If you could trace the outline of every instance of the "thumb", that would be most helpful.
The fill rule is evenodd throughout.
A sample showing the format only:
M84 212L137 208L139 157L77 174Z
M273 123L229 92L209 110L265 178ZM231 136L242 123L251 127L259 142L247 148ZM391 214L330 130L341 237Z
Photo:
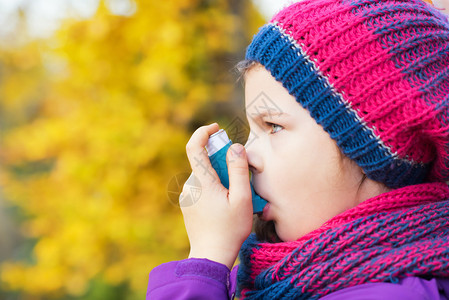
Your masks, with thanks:
M251 193L249 177L249 171L248 162L245 149L241 144L236 143L232 145L228 151L227 155L227 159L229 180L229 200L232 206L232 202L237 203L242 201L246 201L250 202L251 197Z

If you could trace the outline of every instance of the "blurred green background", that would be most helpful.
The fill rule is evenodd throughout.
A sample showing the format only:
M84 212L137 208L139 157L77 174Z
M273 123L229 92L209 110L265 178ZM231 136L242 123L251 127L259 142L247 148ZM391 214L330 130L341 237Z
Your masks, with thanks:
M99 1L87 17L74 10L66 11L56 27L41 35L33 25L42 22L29 12L35 2L26 0L7 16L1 14L0 57L0 299L10 300L17 299L144 299L149 271L162 262L186 258L189 248L180 210L167 195L171 179L191 172L184 146L197 127L217 121L223 128L230 126L244 134L231 136L237 143L245 140L243 88L232 71L235 64L244 57L244 52L252 36L265 21L252 1L240 0L191 0L163 1L127 0L124 6L110 1Z

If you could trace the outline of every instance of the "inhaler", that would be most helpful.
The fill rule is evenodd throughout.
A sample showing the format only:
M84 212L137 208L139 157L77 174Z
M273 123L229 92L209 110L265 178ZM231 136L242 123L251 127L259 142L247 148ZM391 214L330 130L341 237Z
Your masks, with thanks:
M228 170L226 162L226 155L228 150L232 143L223 129L221 129L215 133L210 136L206 148L210 161L213 167L217 173L219 177L221 182L225 188L229 189L229 181ZM255 193L252 183L251 184L251 188L253 209L253 213L262 213L263 209L268 202Z

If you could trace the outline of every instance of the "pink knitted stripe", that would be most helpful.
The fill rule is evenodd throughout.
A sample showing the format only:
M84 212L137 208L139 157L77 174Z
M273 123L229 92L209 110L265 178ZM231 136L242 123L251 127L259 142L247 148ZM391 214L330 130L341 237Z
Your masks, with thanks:
M410 140L410 131L414 129L418 131L422 128L439 128L434 119L437 112L432 106L431 111L423 96L423 92L413 86L411 78L406 76L403 71L395 66L394 57L385 46L389 37L375 34L369 27L367 20L352 12L354 8L347 3L332 3L324 1L307 1L305 6L298 5L298 9L284 10L277 14L272 21L277 23L282 28L298 43L320 71L366 123L383 142L402 158L425 163L434 159L434 152L424 152L425 147L415 147L406 143ZM404 124L411 124L416 121L418 117L425 118L427 124L408 130L404 130ZM376 7L366 8L375 12ZM407 18L413 16L404 15L399 18ZM397 109L404 109L401 113L397 113ZM368 115L363 112L373 112ZM358 65L357 70L352 67ZM297 17L291 16L293 12ZM416 141L419 143L427 141Z

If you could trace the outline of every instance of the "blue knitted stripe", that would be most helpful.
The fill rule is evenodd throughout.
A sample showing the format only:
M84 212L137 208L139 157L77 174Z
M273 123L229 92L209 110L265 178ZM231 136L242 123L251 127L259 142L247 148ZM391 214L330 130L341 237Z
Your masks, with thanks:
M239 253L240 261L237 277L237 282L241 283L236 287L236 295L241 295L242 292L241 287L244 286L251 285L251 280L250 276L251 272L251 266L248 261L243 258L250 257L253 253L253 248L258 249L262 247L253 232L245 241L242 246Z
M422 182L427 174L429 166L400 158L375 135L372 129L368 127L351 107L349 103L345 102L341 94L335 91L326 77L322 75L316 66L295 41L274 24L268 24L262 27L249 46L246 53L246 59L256 61L264 65L266 69L270 71L274 78L279 81L329 134L335 140L342 151L350 158L357 162L371 179L385 183L388 187L395 188Z

